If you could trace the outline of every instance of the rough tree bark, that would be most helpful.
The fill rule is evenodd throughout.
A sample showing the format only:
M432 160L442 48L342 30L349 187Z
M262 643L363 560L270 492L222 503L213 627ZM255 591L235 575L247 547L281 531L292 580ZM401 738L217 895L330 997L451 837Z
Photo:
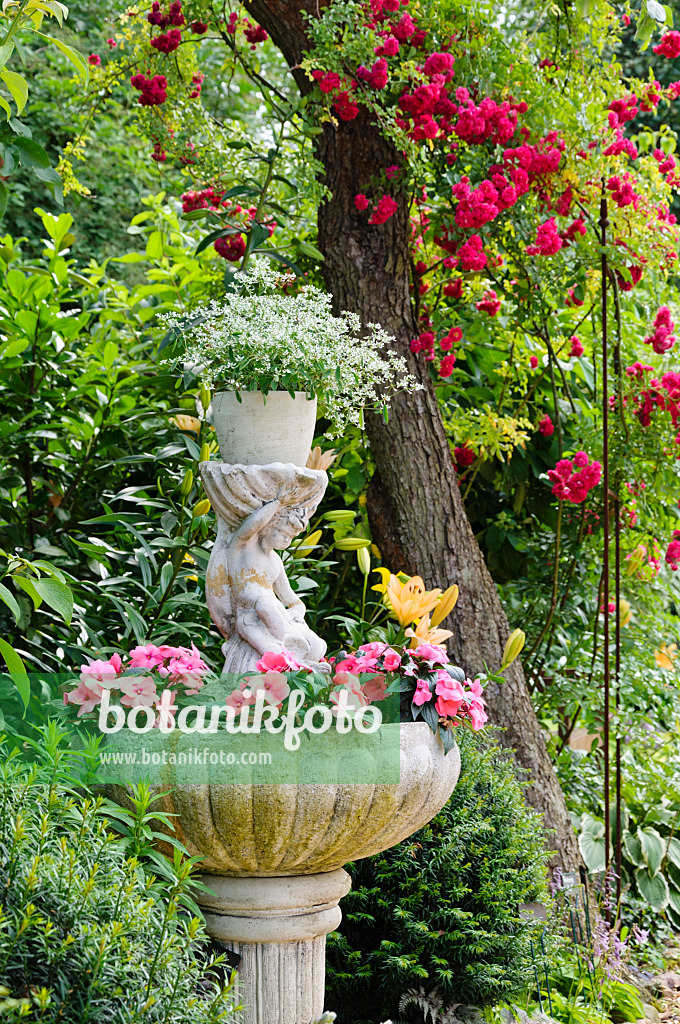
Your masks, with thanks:
M377 469L369 490L369 512L374 539L389 567L421 575L428 586L458 583L461 594L456 609L445 625L454 632L449 647L457 662L472 673L484 664L497 668L509 630L508 621L465 512L439 408L425 366L410 354L409 341L417 333L410 296L409 218L406 197L400 198L398 212L382 226L368 226L366 214L355 210L354 195L366 191L374 172L400 161L398 155L374 127L365 109L355 120L325 127L318 153L325 170L325 183L333 196L319 210L319 247L326 257L322 271L337 308L357 312L364 322L379 322L396 340L396 349L407 358L411 372L424 384L424 390L394 400L387 425L378 415L367 416L366 427ZM531 781L526 796L542 814L549 831L548 845L557 851L556 862L569 871L581 861L563 797L527 690L521 666L517 661L507 672L504 686L490 685L487 692L491 720L503 728L502 742L510 747ZM246 6L284 54L302 91L310 85L297 66L307 46L302 9L317 11L315 0L247 0Z

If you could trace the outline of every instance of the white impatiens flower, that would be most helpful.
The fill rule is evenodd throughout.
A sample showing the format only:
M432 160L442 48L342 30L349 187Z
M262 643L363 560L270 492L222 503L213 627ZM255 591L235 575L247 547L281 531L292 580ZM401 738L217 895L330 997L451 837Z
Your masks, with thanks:
M282 390L304 392L319 399L320 413L331 421L329 435L338 436L349 423L360 424L362 408L386 407L395 392L423 387L407 372L406 361L389 347L394 340L377 324L368 324L364 329L357 314L346 312L333 316L330 295L309 284L293 295L284 292L296 279L273 271L265 259L253 259L249 273L236 273L236 291L191 313L192 326L185 326L179 313L164 316L174 334L185 338L186 358L209 387L225 391Z

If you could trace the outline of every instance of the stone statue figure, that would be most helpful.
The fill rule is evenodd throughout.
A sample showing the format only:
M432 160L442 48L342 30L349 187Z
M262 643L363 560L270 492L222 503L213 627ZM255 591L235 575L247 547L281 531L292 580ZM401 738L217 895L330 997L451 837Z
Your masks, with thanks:
M305 622L305 606L288 581L282 560L277 552L288 548L292 540L305 529L327 487L328 479L325 471L297 467L292 464L274 463L263 466L205 462L200 466L204 487L218 519L217 535L208 566L206 581L207 604L212 618L226 639L222 649L225 656L224 672L240 673L254 669L256 663L265 652L287 649L303 664L318 669L327 645Z

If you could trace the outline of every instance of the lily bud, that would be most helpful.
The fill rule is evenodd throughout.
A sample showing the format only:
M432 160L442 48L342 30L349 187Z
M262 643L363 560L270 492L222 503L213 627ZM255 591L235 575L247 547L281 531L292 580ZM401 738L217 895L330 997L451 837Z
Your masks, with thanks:
M357 551L363 548L370 547L371 541L367 539L358 537L346 537L335 541L335 546L338 550L345 551Z
M182 496L187 497L190 493L193 486L193 471L188 468L180 486L180 492Z
M350 510L338 510L336 511L332 511L324 514L323 518L330 523L353 523L356 514Z
M448 616L455 606L457 602L459 594L459 590L458 586L454 584L447 589L441 596L432 613L430 623L432 627L436 626Z
M364 547L357 549L357 559L360 570L365 577L371 572L371 559L367 548Z
M211 401L211 389L206 385L202 383L200 390L200 400L203 410L207 410L210 405Z
M306 537L301 539L296 545L294 542L295 553L302 556L306 555L312 551L322 536L322 532L320 529L313 532Z
M200 450L198 462L208 462L210 459L210 447L208 443L204 442Z
M210 499L206 498L199 501L195 506L193 512L193 517L201 517L205 515L211 510L211 504Z
M512 664L517 658L523 649L525 642L525 633L519 628L513 631L508 638L504 650L500 668L500 672L504 670Z

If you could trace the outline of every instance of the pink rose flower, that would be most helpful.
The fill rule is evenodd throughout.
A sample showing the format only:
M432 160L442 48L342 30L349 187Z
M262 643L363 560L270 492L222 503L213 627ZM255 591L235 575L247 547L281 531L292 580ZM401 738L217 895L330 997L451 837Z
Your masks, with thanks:
M414 694L412 702L418 706L422 706L427 701L431 700L432 696L429 685L426 681L419 679L416 686L416 690Z
M141 706L150 707L159 699L156 689L156 684L154 678L150 677L139 677L123 678L119 685L121 691L125 696L121 697L120 701L121 705L131 707L137 707Z

